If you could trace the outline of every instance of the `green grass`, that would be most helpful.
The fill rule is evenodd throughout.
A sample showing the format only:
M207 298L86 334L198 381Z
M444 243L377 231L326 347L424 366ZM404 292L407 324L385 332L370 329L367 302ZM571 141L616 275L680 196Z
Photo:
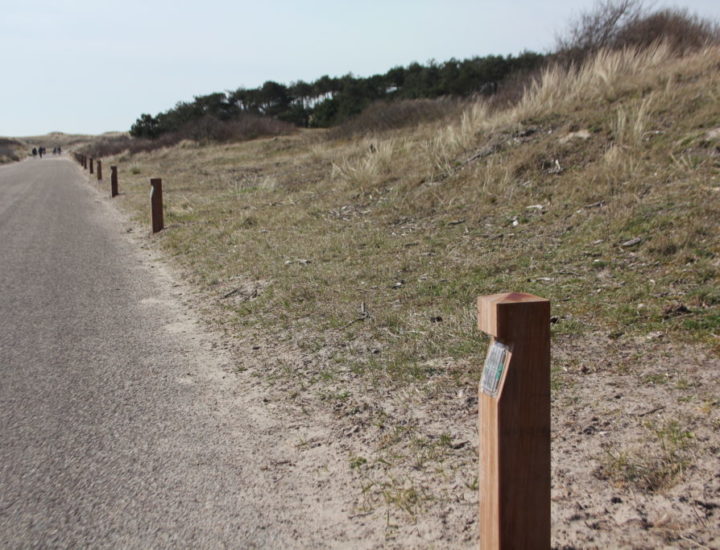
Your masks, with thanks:
M681 476L691 463L691 452L695 444L694 433L684 427L676 419L660 424L647 423L646 427L650 434L649 443L643 450L632 450L608 451L597 473L601 478L608 478L618 485L631 485L643 491L656 492L666 488L674 483Z

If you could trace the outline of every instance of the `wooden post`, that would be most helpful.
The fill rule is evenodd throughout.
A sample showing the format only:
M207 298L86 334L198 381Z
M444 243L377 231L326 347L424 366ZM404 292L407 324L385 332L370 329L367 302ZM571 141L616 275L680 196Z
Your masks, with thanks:
M94 162L93 162L94 160L91 156L89 159L89 170L90 174L93 174L94 172L94 167L93 169Z
M101 160L97 160L97 180L100 181L102 180L102 164Z
M156 233L160 231L164 228L162 194L162 180L159 178L151 179L151 206L152 228L152 232Z
M118 185L117 166L111 166L111 199L119 194Z
M479 297L478 302L478 325L480 330L492 336L479 387L479 524L481 549L550 549L550 466L550 304L548 300L524 293L508 293Z

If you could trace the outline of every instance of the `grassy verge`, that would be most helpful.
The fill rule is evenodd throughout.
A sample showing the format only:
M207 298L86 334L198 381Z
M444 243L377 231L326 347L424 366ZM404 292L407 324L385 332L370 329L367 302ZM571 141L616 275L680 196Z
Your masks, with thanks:
M367 483L363 502L376 506L380 501L413 514L430 499L415 472L430 476L467 466L474 458L469 446L455 446L448 431L400 412L408 401L427 410L472 415L472 400L486 343L475 327L475 297L505 291L530 291L553 301L553 338L559 354L553 364L553 395L570 411L581 409L576 378L589 371L628 377L639 364L636 383L651 390L665 371L644 346L657 342L698 346L717 356L720 349L720 239L717 216L720 199L720 51L712 49L679 59L660 46L641 52L603 53L577 73L549 70L516 107L495 113L479 102L454 119L350 140L332 139L317 131L238 144L201 147L191 142L151 153L119 155L105 162L119 164L123 203L145 221L149 177L163 177L167 230L156 239L213 302L221 327L236 338L265 338L290 345L303 360L276 360L264 375L274 383L292 385L291 399L310 397L377 434L374 458L353 454L348 463ZM660 449L651 460L618 448L599 460L607 479L652 491L673 485L691 465L691 436L669 420L641 432ZM603 360L606 346L618 347L609 366ZM444 463L447 453L464 454L461 463ZM448 395L462 397L462 405L446 406ZM398 474L394 469L410 460L415 466ZM465 475L461 484L470 489L477 481Z
M120 158L123 185L134 208L144 212L148 177L164 176L169 230L161 239L201 285L223 292L239 278L258 287L252 299L226 301L234 324L305 328L383 349L381 368L376 357L354 358L357 368L373 371L383 368L392 378L422 378L432 372L427 362L439 357L460 357L477 352L478 337L473 326L474 297L504 289L520 289L546 296L554 302L557 333L593 332L641 334L657 330L716 346L720 319L716 201L719 192L717 146L720 142L710 131L719 126L717 72L698 80L717 52L671 64L661 50L655 57L600 59L589 73L607 86L602 88L585 73L563 77L552 74L514 112L490 115L479 105L450 127L430 125L415 131L350 142L321 140L310 134L218 147L186 145L157 154ZM645 73L631 74L638 64L645 64Z

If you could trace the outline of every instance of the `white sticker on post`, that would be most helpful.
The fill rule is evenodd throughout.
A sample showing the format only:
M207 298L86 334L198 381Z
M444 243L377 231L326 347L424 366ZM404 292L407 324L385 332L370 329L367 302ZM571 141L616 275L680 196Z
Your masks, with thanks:
M497 341L494 341L487 355L482 374L480 387L482 392L492 397L496 397L505 368L507 354L509 350L508 346Z

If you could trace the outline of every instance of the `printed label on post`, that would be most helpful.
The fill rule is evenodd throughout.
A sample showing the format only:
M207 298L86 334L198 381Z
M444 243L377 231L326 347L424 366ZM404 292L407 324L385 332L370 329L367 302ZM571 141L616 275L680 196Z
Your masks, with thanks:
M482 374L480 387L482 392L492 397L496 397L498 392L500 382L504 373L507 354L509 350L508 346L497 341L494 341L487 355Z

